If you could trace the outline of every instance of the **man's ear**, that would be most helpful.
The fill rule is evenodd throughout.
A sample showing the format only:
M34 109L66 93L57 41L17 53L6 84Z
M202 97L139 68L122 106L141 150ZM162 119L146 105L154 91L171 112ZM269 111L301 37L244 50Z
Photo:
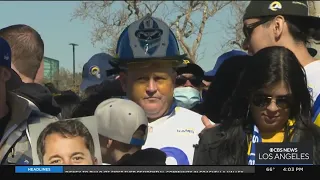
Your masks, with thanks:
M40 64L39 68L36 75L34 79L34 82L38 84L42 84L43 82L44 68L44 60L42 60Z
M177 73L173 68L171 75L172 81L175 86L176 76L177 78Z
M123 91L126 92L127 88L127 76L125 72L120 72L119 75L118 80L120 81L121 85Z
M0 76L2 79L1 80L5 82L7 82L11 77L11 73L8 69L4 68L1 68L0 71Z
M274 20L272 24L272 28L275 39L276 42L280 39L284 29L285 20L283 16L277 16Z

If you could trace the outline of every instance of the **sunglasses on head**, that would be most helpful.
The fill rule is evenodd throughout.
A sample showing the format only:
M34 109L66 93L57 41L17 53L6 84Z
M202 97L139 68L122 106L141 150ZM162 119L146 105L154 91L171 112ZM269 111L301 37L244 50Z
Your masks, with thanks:
M266 17L262 19L261 20L254 23L249 24L247 25L243 25L243 32L245 36L246 39L248 39L252 36L251 35L255 28L263 24L264 24L274 18L272 17Z
M181 86L185 84L187 81L188 79L190 83L194 86L200 86L202 82L202 79L198 77L194 76L193 76L189 78L185 77L186 76L178 75L180 76L177 76L175 85L176 84L177 86Z
M269 106L271 102L274 98L270 96L261 94L257 94L253 96L252 100L252 104L258 107L265 107ZM285 109L289 108L291 106L292 102L292 97L289 95L285 95L287 96L280 96L275 98L275 102L278 108Z

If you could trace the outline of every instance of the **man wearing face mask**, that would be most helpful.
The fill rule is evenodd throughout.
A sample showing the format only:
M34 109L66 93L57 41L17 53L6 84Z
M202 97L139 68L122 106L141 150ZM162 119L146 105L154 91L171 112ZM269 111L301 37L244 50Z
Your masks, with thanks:
M178 106L186 108L191 110L195 112L198 112L198 106L202 100L201 93L202 89L204 86L202 82L204 76L204 72L202 68L196 64L190 62L192 61L188 60L189 59L185 60L184 61L185 66L177 68L177 75L174 92L174 97L176 101Z

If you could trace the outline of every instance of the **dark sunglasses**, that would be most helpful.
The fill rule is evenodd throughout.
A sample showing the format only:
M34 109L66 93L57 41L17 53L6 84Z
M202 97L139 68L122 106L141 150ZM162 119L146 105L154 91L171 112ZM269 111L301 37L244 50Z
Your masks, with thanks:
M269 106L273 98L270 96L261 94L257 94L253 96L252 100L252 104L258 107L265 107ZM292 96L288 95L284 96L281 96L276 98L276 103L277 107L282 109L286 109L290 107L292 103Z
M251 35L255 28L263 24L264 24L274 18L272 17L266 17L257 22L246 25L243 25L243 32L245 36L246 39L248 39L252 36Z
M188 79L190 83L194 86L200 86L202 82L202 79L198 77L194 76L193 76L189 78L188 78L184 76L181 75L177 76L175 84L178 86L180 86L184 85L187 81Z

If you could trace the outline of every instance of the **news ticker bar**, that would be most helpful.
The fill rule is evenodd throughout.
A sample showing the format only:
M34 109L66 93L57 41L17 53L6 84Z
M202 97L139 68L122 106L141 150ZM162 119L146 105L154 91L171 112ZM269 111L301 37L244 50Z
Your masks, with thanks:
M255 173L255 166L15 166L15 173Z
M88 173L86 174L95 173L108 173L112 174L129 173L200 173L198 174L205 173L268 173L291 172L314 172L320 170L320 166L310 165L281 165L267 165L245 166L6 166L13 168L15 173Z

